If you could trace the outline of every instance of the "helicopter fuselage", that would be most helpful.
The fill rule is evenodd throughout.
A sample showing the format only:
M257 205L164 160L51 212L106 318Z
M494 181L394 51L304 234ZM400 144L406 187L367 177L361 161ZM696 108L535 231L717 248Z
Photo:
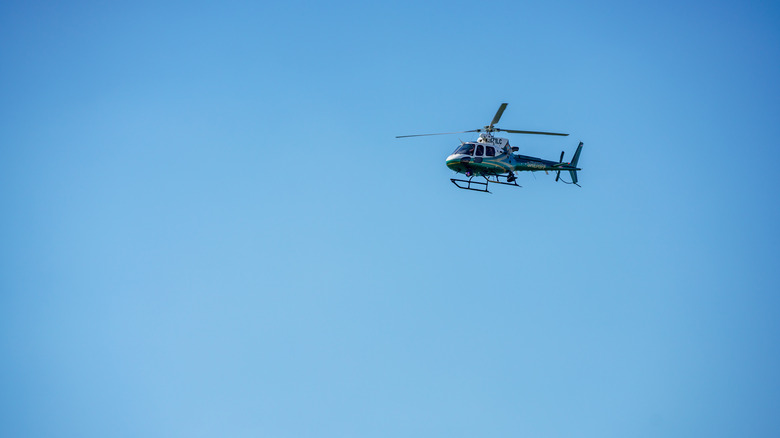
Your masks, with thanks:
M446 164L451 170L468 175L498 175L520 171L554 171L561 170L560 163L539 158L515 154L509 144L507 139L481 135L477 141L464 143L446 159Z

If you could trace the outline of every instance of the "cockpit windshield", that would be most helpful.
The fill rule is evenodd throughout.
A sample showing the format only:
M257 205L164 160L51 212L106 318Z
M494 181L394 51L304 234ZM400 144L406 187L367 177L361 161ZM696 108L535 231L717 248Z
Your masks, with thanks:
M476 146L472 143L464 143L457 149L456 150L453 154L460 154L473 155L475 147Z

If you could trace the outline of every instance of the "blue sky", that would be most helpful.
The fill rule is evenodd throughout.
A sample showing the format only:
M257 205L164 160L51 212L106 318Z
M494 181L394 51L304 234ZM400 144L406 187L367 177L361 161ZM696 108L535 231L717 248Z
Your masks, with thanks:
M776 436L780 430L780 301L777 290L780 194L772 166L780 136L780 8L770 2L593 2L398 2L390 3L236 2L32 3L10 1L0 5L0 262L0 433L4 436L334 436ZM581 188L554 183L554 176L523 174L520 189L497 187L492 195L455 190L443 159L469 134L397 140L395 135L475 129L488 123L501 102L510 103L499 125L503 128L569 132L571 137L511 136L524 154L554 159L583 140Z

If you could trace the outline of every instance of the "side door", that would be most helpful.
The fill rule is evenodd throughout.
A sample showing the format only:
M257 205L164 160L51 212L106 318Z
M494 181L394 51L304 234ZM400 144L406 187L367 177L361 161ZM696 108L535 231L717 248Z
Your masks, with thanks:
M485 148L482 144L478 144L477 143L476 148L474 155L474 162L476 163L480 163L483 161L484 151L485 153Z

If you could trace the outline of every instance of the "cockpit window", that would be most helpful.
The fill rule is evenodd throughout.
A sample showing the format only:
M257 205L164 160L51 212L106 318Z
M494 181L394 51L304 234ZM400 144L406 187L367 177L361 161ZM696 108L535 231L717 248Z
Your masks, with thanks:
M476 151L476 155L479 156L483 156L484 152L484 148L483 145L477 145Z
M466 143L462 145L453 153L456 154L460 154L473 155L475 146L474 144L472 144Z
M495 148L491 146L487 146L486 149L486 156L495 156Z

